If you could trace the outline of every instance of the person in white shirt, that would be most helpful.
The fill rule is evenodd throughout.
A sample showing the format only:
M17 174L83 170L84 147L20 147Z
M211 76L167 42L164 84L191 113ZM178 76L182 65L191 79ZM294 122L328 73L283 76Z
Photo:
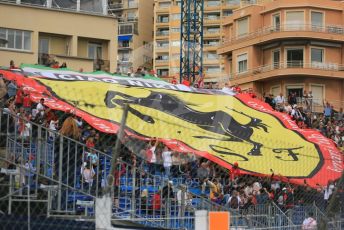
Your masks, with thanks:
M169 150L167 146L165 146L164 149L163 153L162 151L163 164L165 171L165 177L168 178L169 178L170 174L170 172L172 164L172 152L170 151Z
M280 95L278 95L275 99L276 106L276 110L284 109L283 108L283 107L286 101L285 98L281 92Z
M37 105L36 108L37 110L40 114L42 117L44 114L44 109L45 111L44 104L44 99L42 99L44 98L40 99L40 101Z
M187 204L188 206L191 202L192 201L188 199L188 195L186 185L180 185L180 189L177 191L177 195L178 211L178 217L183 217L185 213L186 208Z
M93 184L93 177L95 176L95 172L92 166L88 162L84 162L81 168L81 173L83 182L83 186L85 190L90 190Z
M313 214L313 213L309 213L309 215L303 222L302 226L302 230L316 230L317 228L317 221L314 219Z

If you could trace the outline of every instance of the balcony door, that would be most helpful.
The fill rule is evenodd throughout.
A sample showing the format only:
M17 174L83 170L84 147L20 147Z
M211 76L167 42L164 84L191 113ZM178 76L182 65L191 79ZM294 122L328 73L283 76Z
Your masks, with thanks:
M275 50L272 52L272 56L273 68L276 69L280 68L280 50Z
M275 14L271 17L273 17L273 30L275 31L279 31L280 29L280 23L281 25L280 18L280 14Z
M46 65L48 63L49 57L49 39L47 38L39 38L39 52L38 63L42 65Z
M287 61L287 67L290 68L302 68L303 66L304 55L304 51L303 48L288 48L286 49Z

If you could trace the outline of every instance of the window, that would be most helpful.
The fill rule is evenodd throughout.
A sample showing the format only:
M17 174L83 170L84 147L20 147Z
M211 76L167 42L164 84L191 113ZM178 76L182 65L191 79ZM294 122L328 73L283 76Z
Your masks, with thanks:
M321 29L323 26L323 13L319 12L312 11L311 14L311 21L312 29L314 30Z
M233 10L224 10L223 12L223 16L229 16L233 14Z
M237 22L237 35L240 36L244 36L248 34L248 17L240 19Z
M312 102L316 107L316 105L321 106L323 104L324 98L324 86L320 85L313 85L312 83L311 87L312 95L313 97Z
M303 65L304 53L303 48L288 48L287 51L287 67L290 68L301 67L302 69Z
M137 17L135 12L128 12L127 17L128 21L135 21Z
M161 23L168 23L169 21L169 16L167 15L162 15L158 16L158 22Z
M130 25L120 25L119 28L119 34L133 34L134 30L134 28L132 24L128 24Z
M157 72L158 76L166 77L170 74L169 73L168 69L157 69Z
M314 63L314 62L319 63L323 63L324 61L324 50L319 48L311 48L311 62Z
M149 56L143 55L143 62L146 63L151 63L152 62L152 58Z
M276 14L274 15L273 16L273 26L274 30L279 30L280 28L280 14Z
M27 31L17 30L10 29L0 28L0 38L3 38L9 41L5 44L0 44L0 47L11 49L21 50L30 51L31 49L31 32Z
M272 52L272 56L273 66L275 69L279 68L280 64L280 50L276 50Z
M93 59L102 59L102 45L98 43L89 43L88 46L88 58Z
M247 54L241 54L243 55L238 55L237 58L238 73L242 73L247 71Z
M304 12L302 11L288 11L290 12L286 12L286 19L287 29L290 30L299 30L303 28L304 28Z

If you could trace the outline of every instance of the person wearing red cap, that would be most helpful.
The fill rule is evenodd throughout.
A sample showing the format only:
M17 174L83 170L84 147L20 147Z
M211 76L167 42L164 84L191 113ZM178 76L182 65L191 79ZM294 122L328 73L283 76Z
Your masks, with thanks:
M240 174L239 166L237 162L234 162L232 169L230 169L230 175L231 181L235 180Z
M186 86L190 87L190 82L186 76L184 76L183 79L182 84Z
M171 81L171 83L176 85L178 83L176 77L174 75Z

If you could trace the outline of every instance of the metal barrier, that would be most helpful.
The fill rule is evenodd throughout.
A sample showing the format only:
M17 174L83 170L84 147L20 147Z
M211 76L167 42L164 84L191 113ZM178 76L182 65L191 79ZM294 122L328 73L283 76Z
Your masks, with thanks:
M89 219L95 217L95 206L96 198L102 196L107 185L107 179L111 171L112 152L116 151L113 147L113 142L106 143L101 147L106 151L102 152L47 128L18 116L10 114L0 110L0 131L1 137L7 136L1 143L5 149L5 157L0 157L0 161L5 162L8 166L4 172L9 178L9 189L7 195L8 200L7 213L12 214L14 202L43 203L47 205L46 216L53 216L66 217L71 215L84 216ZM230 209L226 203L217 203L211 200L208 195L210 187L203 189L204 183L197 179L184 174L182 161L174 166L173 175L168 178L163 172L162 165L153 165L147 162L140 150L146 144L133 140L126 140L123 145L121 151L129 153L129 157L121 153L114 168L112 220L128 220L145 226L172 229L195 229L195 211L199 210L218 211L229 211L231 215L231 225L236 228L257 229L298 229L307 213L311 211L316 214L315 218L319 223L326 215L314 204L309 206L301 205L286 209L271 202ZM329 226L335 228L342 225L341 218L331 219ZM188 156L190 160L195 160L195 156ZM94 175L88 180L88 174Z

